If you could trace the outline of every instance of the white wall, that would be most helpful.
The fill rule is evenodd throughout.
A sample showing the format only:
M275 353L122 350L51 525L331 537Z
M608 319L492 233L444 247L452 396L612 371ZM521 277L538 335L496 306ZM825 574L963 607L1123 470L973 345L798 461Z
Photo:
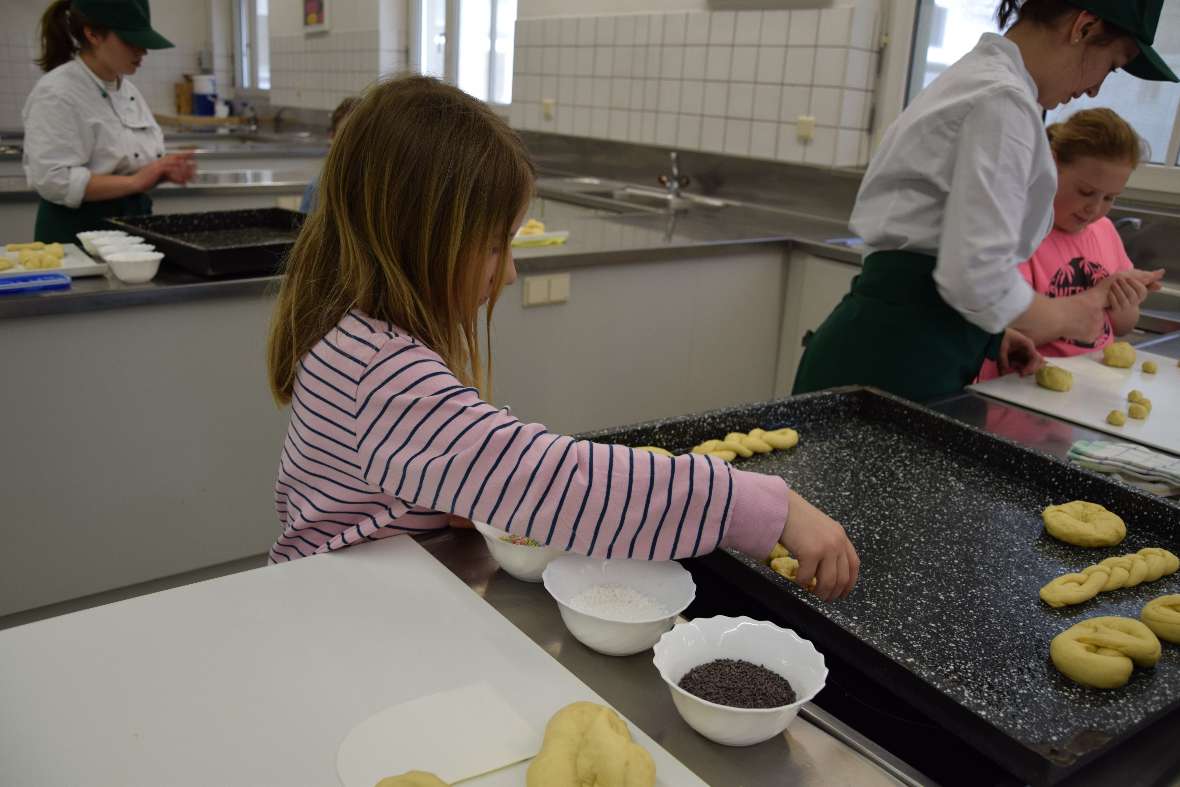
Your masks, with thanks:
M555 16L680 11L702 11L708 8L708 0L642 0L638 2L634 0L518 0L518 19L539 18Z
M856 4L822 9L674 12L523 19L517 23L511 122L517 128L831 167L864 165L868 162L870 120L876 71L879 0L856 0ZM801 118L815 118L815 137L807 143L798 134ZM553 103L552 115L545 112L548 101Z
M130 79L143 94L152 109L158 112L175 112L173 86L183 75L196 71L198 51L210 46L210 16L207 3L196 0L152 0L153 26L177 46L173 49L149 52L139 72ZM49 3L38 0L0 0L0 17L3 21L4 31L0 33L0 129L21 127L21 113L25 100L41 73L31 61L40 54L38 28L41 14Z
M407 0L334 0L330 5L329 32L308 34L304 32L300 4L293 2L275 2L271 1L270 12L271 72L272 82L270 101L272 105L331 110L345 97L355 94L383 74L403 70L408 62Z

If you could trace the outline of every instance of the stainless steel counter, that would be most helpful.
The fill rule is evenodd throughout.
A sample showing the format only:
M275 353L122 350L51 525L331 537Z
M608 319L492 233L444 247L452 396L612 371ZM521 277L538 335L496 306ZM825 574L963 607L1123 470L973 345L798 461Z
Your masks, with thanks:
M668 690L652 664L651 651L620 659L595 653L577 642L563 626L556 605L541 585L518 581L498 570L481 537L473 531L452 530L420 540L423 546L507 619L647 733L706 782L717 787L775 785L874 787L878 785L933 784L929 780L813 704L808 704L785 734L753 747L735 748L714 744L695 733L677 714Z
M305 188L309 180L307 173L298 169L282 170L259 168L218 171L199 171L193 181L185 185L164 182L152 190L151 195L158 198L181 192L192 195L224 193L228 190L235 191L245 189L260 193L287 193ZM29 187L24 175L0 175L0 201L37 201L38 195Z

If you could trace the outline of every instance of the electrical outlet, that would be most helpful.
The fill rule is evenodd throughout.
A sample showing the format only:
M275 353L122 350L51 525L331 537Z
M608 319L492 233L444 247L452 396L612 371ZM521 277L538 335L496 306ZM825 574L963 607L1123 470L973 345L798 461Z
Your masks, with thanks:
M542 109L543 119L547 121L552 121L554 117L556 102L553 98L547 98L542 100Z
M550 276L549 281L548 303L564 303L568 301L570 296L570 273L563 273Z
M816 120L814 116L800 115L797 119L797 135L799 142L808 143L814 139L816 127Z

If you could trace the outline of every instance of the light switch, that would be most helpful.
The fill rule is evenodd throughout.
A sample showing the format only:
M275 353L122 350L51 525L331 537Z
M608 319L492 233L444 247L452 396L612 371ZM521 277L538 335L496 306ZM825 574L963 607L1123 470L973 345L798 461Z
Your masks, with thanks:
M547 98L542 100L542 107L543 119L547 121L553 121L556 102L553 98Z
M799 141L806 143L811 142L814 138L816 126L816 120L814 116L800 115L797 119L797 136Z
M549 283L547 277L539 276L525 277L523 284L523 305L527 307L546 304L549 299Z
M568 301L570 296L570 273L564 273L549 276L549 284L548 299L549 303L563 303Z

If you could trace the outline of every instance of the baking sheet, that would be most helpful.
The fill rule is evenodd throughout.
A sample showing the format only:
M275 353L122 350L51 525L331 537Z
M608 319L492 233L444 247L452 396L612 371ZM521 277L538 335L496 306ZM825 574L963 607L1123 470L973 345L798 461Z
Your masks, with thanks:
M724 559L733 575L754 576L759 602L778 610L821 649L834 649L885 686L922 705L940 724L1028 782L1047 784L1077 764L1099 754L1180 705L1180 647L1166 644L1161 662L1152 670L1137 670L1126 688L1105 692L1082 687L1060 676L1047 657L1051 638L1080 619L1098 615L1137 616L1146 600L1180 590L1180 573L1140 587L1102 594L1086 604L1054 610L1038 600L1038 589L1050 579L1109 557L1156 545L1180 552L1180 508L897 398L864 388L809 395L586 436L633 446L656 445L681 453L703 440L757 427L799 429L799 447L736 462L735 467L783 477L800 493L843 524L862 558L860 582L849 599L826 605L744 554L730 553ZM1092 550L1068 546L1044 535L1041 513L1045 506L1074 499L1094 500L1121 514L1128 524L1129 536L1117 548Z
M61 267L48 269L27 270L19 264L0 272L0 278L4 278L32 273L60 273L74 278L79 277L102 275L108 270L107 264L96 262L74 243L63 244L64 254ZM0 253L9 258L15 263L18 259L18 253L5 251L7 243L16 241L0 242Z
M979 393L1056 417L1108 434L1120 440L1131 441L1180 456L1180 370L1175 359L1139 350L1134 367L1127 369L1112 368L1101 363L1102 352L1066 358L1052 358L1049 362L1072 372L1074 379L1072 390L1063 393L1047 390L1037 385L1033 378L1008 375L969 387ZM1124 426L1118 427L1105 423L1106 416L1112 410L1128 411L1127 393L1136 388L1152 401L1153 410L1146 420L1128 419ZM1156 361L1158 368L1157 374L1146 374L1141 369L1144 360Z

